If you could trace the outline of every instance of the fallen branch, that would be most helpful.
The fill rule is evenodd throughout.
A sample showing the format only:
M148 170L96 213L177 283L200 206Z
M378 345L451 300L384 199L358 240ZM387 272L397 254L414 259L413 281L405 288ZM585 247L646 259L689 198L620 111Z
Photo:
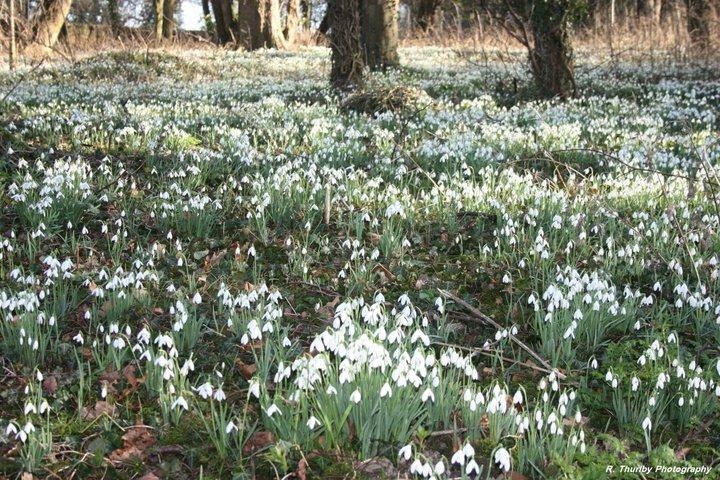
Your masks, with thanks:
M437 289L441 295L454 301L472 313L475 317L468 317L479 323L489 324L499 331L505 329L493 319L482 312L465 301L448 291L441 289ZM524 350L549 371L555 373L559 379L564 380L567 378L565 374L552 367L549 363L514 335L508 331L508 335L511 340Z

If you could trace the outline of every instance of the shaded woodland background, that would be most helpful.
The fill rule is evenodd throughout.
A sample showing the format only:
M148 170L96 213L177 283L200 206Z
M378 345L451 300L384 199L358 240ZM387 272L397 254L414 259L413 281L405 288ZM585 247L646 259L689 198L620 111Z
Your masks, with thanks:
M327 44L333 51L331 84L342 89L351 89L362 84L363 68L382 69L398 64L398 42L448 45L497 46L526 49L529 68L536 80L539 96L566 98L576 94L573 67L573 42L595 46L601 43L611 48L662 48L675 50L682 54L711 54L718 37L718 0L329 0L200 0L199 18L189 18L192 9L182 10L182 0L6 0L2 6L2 41L10 68L20 61L30 61L50 55L71 56L81 51L138 47L196 48L200 46L249 50L265 48L291 49L301 45ZM202 25L199 30L184 29L189 24Z

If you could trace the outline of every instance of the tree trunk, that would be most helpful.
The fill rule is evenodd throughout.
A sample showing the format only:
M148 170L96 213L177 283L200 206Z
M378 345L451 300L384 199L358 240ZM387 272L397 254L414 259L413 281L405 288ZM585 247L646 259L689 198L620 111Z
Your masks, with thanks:
M222 45L229 43L233 41L233 31L234 27L231 8L230 0L211 0L212 11L215 21L215 29L218 43Z
M263 13L260 9L265 0L239 0L238 11L238 27L237 25L239 47L240 46L247 50L253 50L263 47L262 30L262 17Z
M308 30L310 29L312 22L312 2L309 0L300 0L300 8L302 13L301 16L304 28Z
M118 0L108 0L108 13L110 26L112 31L113 35L118 35L120 31L121 27L121 23L118 2Z
M154 0L156 18L155 31L155 40L159 42L162 40L163 36L164 12L164 0Z
M214 25L211 19L210 3L209 0L201 0L201 4L203 13L203 23L205 24L206 30L210 35L214 36L215 32Z
M286 44L282 29L279 0L239 0L239 13L238 32L239 42L245 49L250 50L262 48L283 48Z
M17 56L16 42L15 25L15 0L9 0L9 33L10 37L9 56L9 61L8 65L10 70L14 70Z
M398 0L365 0L361 2L360 15L361 33L365 63L373 70L384 69L389 66L395 66L399 64L398 47Z
M287 6L286 19L284 34L285 39L288 45L294 44L300 24L301 24L302 14L301 8L299 0L288 0Z
M163 8L163 12L164 18L162 25L162 29L163 37L167 39L171 39L175 36L177 27L175 19L176 0L164 0Z
M33 30L33 42L29 49L37 48L40 53L48 53L55 44L71 7L72 0L43 0L40 12L34 21Z
M533 45L529 53L532 72L541 96L547 98L558 98L565 99L574 96L576 88L574 78L574 70L572 49L568 31L567 14L567 4L562 0L548 0L541 2L536 2L531 15L531 24L533 40Z
M709 0L685 0L687 12L687 29L692 45L701 50L707 50L710 46L710 16L711 10Z
M425 32L429 31L433 27L438 9L440 5L440 0L420 0L418 4L417 17L417 24L420 29Z
M328 0L328 8L329 40L331 48L331 65L330 82L333 87L343 90L347 90L361 86L364 65L360 37L359 0Z
M261 0L264 4L263 27L264 46L268 48L272 48L281 49L286 47L286 40L283 31L280 10L279 0Z

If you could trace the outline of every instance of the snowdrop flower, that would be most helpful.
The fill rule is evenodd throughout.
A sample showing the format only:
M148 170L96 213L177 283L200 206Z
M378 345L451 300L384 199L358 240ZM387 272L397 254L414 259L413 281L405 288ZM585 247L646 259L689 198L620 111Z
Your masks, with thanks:
M198 305L202 303L202 299L200 294L198 293L200 292L196 292L194 295L192 300L194 304Z
M647 417L643 420L642 424L642 428L648 432L650 432L652 428L652 423L650 418L648 417Z
M432 400L430 401L435 402L435 397L433 391L428 387L423 393L421 398L422 402L426 402L428 400Z
M216 401L220 402L226 399L226 396L222 388L218 388L215 392L213 396L213 397Z
M423 464L419 459L415 459L411 465L410 467L410 471L412 474L423 475Z
M434 473L439 476L442 476L445 472L446 471L444 462L441 460L435 465L434 469Z
M249 393L259 399L260 397L260 383L254 380L250 382L249 389Z
M451 459L451 464L457 464L461 466L464 465L465 461L465 454L464 449L460 449L454 453Z
M407 462L410 458L412 454L412 444L407 444L399 450L398 456L404 458Z
M508 451L504 447L500 447L500 448L496 450L494 457L495 463L499 465L501 469L507 472L511 469L511 457Z
M282 413L280 409L274 404L272 404L266 411L266 415L267 413L268 417L272 417L275 413L282 415Z
M208 382L207 382L197 387L199 388L195 389L200 396L204 399L207 399L212 396L213 392L212 385Z
M479 466L476 461L473 459L469 461L464 472L468 475L479 475L481 471Z
M229 434L234 430L238 431L238 427L231 421L226 425L225 432L226 430L226 434Z
M392 397L392 390L390 384L387 382L385 382L380 391L380 397L384 399L385 396Z
M306 424L307 426L310 430L314 430L317 426L321 425L321 423L313 414L308 420Z
M350 395L350 401L357 404L360 403L361 399L361 394L358 388Z
M467 458L473 458L475 454L475 451L473 447L468 443L466 443L462 450L464 454Z
M185 411L189 410L189 406L186 400L181 396L175 400L171 406L172 409L174 409L178 407L178 406L183 408Z

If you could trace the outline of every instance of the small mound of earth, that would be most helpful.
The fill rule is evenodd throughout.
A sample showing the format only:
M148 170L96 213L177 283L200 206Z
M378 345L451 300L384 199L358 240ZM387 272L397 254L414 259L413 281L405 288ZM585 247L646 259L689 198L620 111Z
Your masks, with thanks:
M415 87L407 86L393 86L391 87L379 87L362 90L351 94L342 102L341 107L347 111L354 111L359 113L372 114L380 112L395 112L410 111L427 108L433 101L431 97L423 90Z
M74 77L92 81L111 81L146 82L156 80L163 77L175 80L193 80L200 77L216 74L210 67L197 64L171 54L156 52L135 52L119 51L94 55L77 62L72 68Z

